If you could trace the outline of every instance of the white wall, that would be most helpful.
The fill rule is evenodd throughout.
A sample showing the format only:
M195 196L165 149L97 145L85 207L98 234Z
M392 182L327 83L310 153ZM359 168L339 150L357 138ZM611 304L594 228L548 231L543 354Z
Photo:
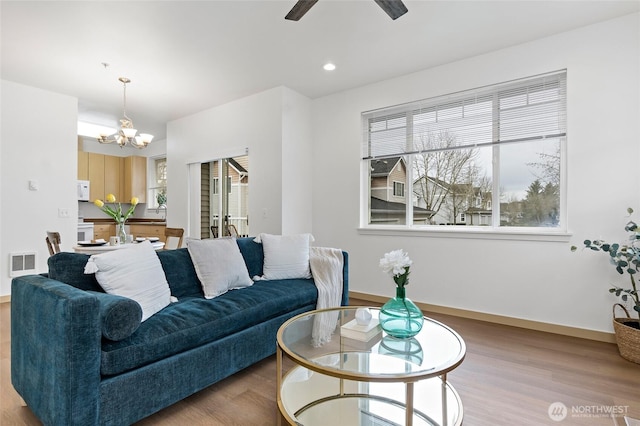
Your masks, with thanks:
M77 98L58 94L2 80L1 84L0 181L0 266L0 295L10 295L9 252L36 251L38 272L45 272L48 253L45 243L46 231L60 231L62 240L62 250L70 250L75 241L78 208L75 183L77 179ZM58 218L58 208L69 209L69 218ZM30 179L39 183L39 191L30 191L28 185Z
M350 284L352 290L385 296L394 295L393 282L378 269L378 260L387 251L399 248L407 250L414 261L407 296L420 302L602 331L611 331L611 304L616 299L607 292L609 282L628 283L611 269L602 253L570 253L568 242L501 241L427 236L376 236L359 234L361 112L566 68L568 72L568 224L573 234L570 242L579 245L587 237L624 238L625 208L632 206L640 213L640 158L639 13L536 41L315 100L312 105L314 137L313 156L313 231L318 244L340 247L350 252ZM325 165L331 160L331 173L327 173Z
M283 196L282 215L282 234L292 234L310 232L312 228L312 169L313 165L312 156L311 100L288 88L283 88L282 162L282 192Z
M189 187L188 165L197 162L205 162L216 159L245 154L245 148L249 150L250 191L249 212L251 232L261 232L280 233L282 212L282 171L282 88L276 88L214 108L168 123L167 130L167 177L168 183L167 194L172 206L186 206L182 209L170 208L167 213L167 222L169 226L185 227L191 236L199 236L198 214L190 217L186 207L189 203Z
M278 87L168 123L167 151L168 195L171 204L167 214L168 225L186 228L190 236L199 237L199 211L183 209L179 211L171 206L199 205L199 167L192 167L191 182L189 176L189 164L204 162L220 158L243 155L248 148L249 162L249 218L250 234L255 235L262 232L277 234L311 232L311 153L310 100L288 88Z

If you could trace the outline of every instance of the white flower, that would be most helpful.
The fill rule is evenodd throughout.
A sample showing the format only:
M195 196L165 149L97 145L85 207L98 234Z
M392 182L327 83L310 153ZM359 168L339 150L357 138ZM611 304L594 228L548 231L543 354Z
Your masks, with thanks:
M399 250L395 250L385 254L383 258L380 259L380 266L384 272L389 274L394 277L398 277L407 273L412 263L411 259L407 256L409 255L400 249Z

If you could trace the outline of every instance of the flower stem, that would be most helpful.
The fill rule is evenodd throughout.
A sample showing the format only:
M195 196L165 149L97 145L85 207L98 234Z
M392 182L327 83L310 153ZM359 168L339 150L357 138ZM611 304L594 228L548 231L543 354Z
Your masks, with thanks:
M396 298L401 300L406 312L407 312L406 318L406 322L405 326L407 330L410 330L411 326L411 312L406 302L406 292L404 286L402 286L398 285L396 289Z

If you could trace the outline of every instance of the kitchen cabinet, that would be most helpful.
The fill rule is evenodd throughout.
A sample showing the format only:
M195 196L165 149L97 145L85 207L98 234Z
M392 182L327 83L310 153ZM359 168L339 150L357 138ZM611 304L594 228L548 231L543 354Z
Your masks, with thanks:
M88 164L89 153L82 151L78 151L78 180L89 180L89 174L88 170L89 162Z
M88 152L78 151L78 180L90 180L90 200L100 199L104 201L107 194L113 194L118 202L127 203L134 197L138 198L140 203L146 203L146 195L147 189L146 180L146 167L147 161L146 157L133 156L129 157L120 157Z
M90 200L100 199L104 200L106 195L105 190L105 169L104 154L88 153L88 179L90 182Z
M127 202L130 200L123 197L123 172L122 174L123 166L123 158L114 156L104 155L104 192L106 198L106 194L113 194L118 202Z
M159 237L161 242L166 242L165 234L165 230L166 226L164 225L131 223L129 226L129 232L134 238L141 237Z
M137 197L140 203L146 203L146 194L147 190L146 173L147 157L131 156L124 158L124 171L123 176L124 180L123 195L123 199L128 201L133 197Z
M106 241L109 241L110 236L116 236L116 227L115 223L94 223L94 240L102 239Z

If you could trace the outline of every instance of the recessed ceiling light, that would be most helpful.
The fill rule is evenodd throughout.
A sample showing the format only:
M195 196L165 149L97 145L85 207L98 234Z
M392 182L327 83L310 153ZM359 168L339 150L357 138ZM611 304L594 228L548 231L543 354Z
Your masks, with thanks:
M327 63L322 67L327 71L332 71L336 69L336 66L332 63Z

